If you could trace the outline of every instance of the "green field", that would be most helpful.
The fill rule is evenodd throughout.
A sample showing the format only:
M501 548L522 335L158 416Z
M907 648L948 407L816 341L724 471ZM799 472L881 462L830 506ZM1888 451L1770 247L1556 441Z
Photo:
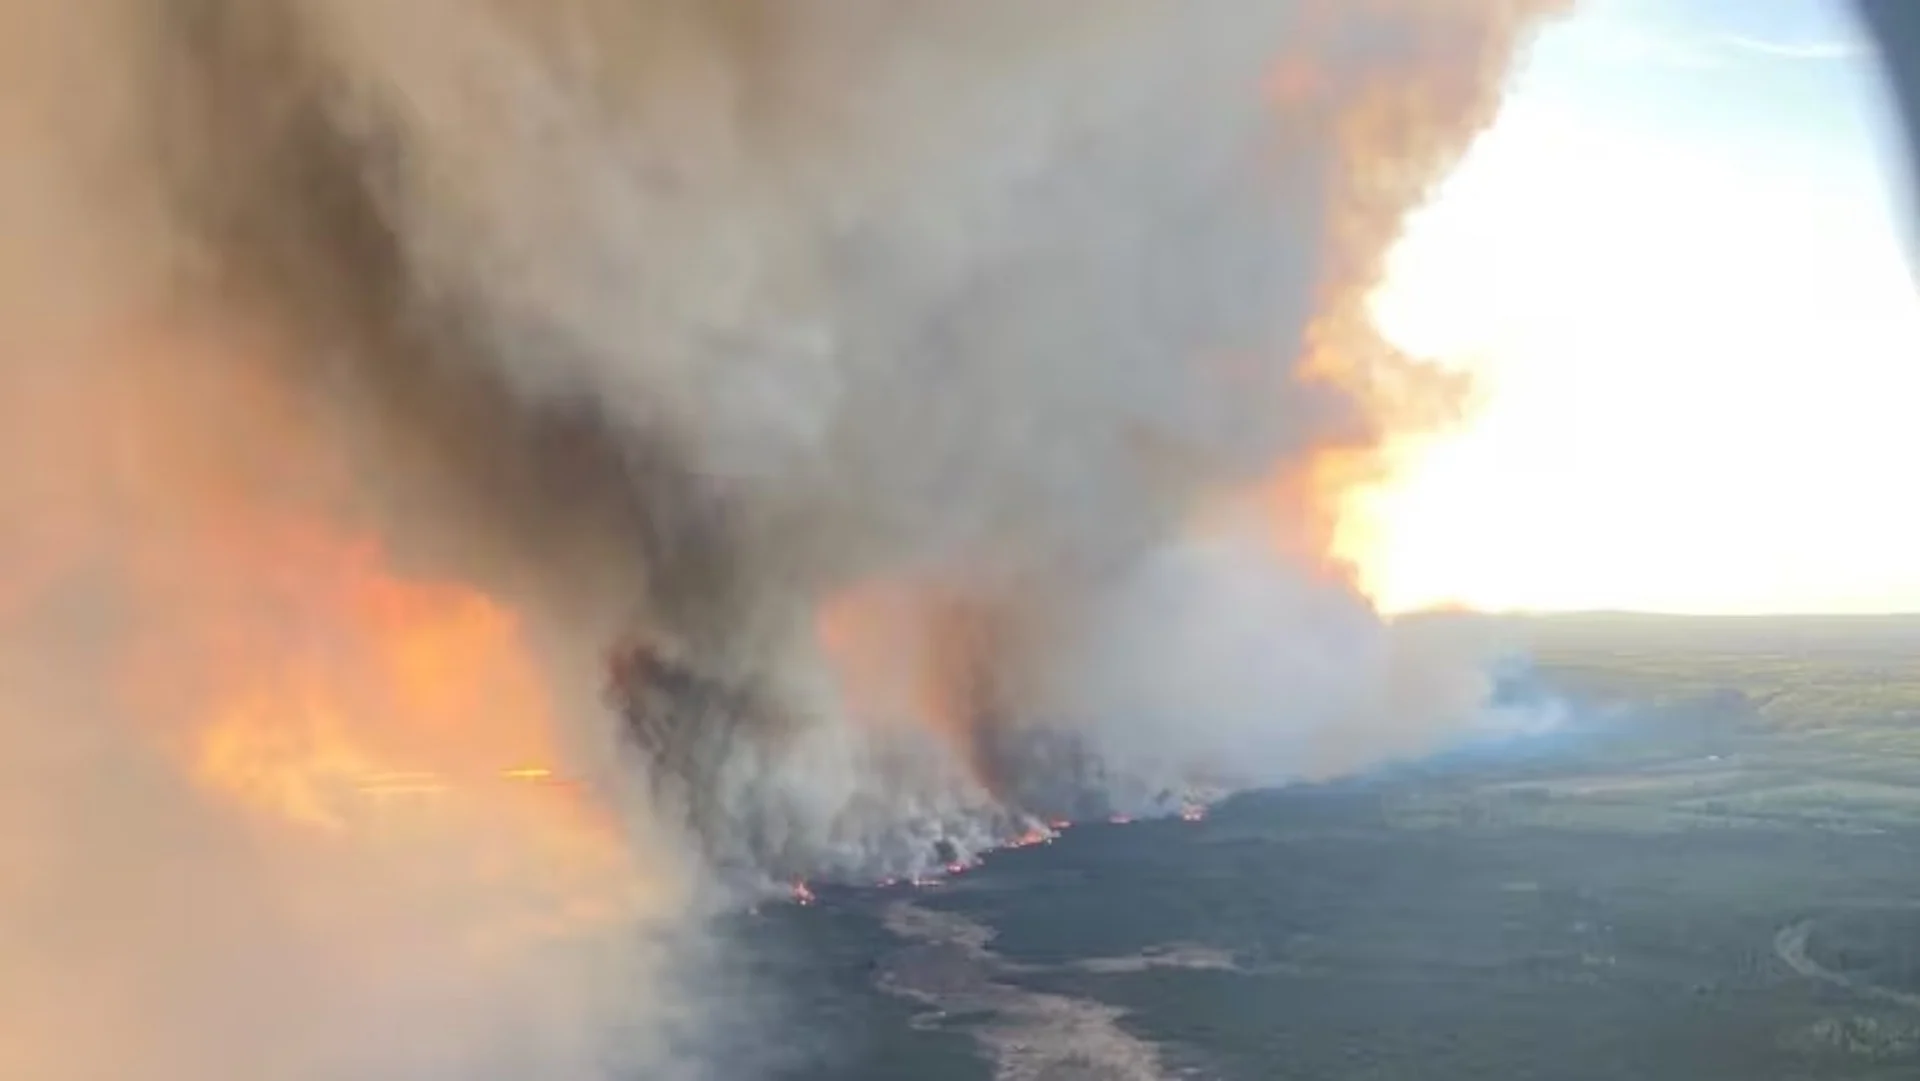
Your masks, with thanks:
M1063 1000L1117 1007L1118 1029L1158 1049L1163 1076L1269 1079L1672 1079L1676 1081L1908 1079L1920 1069L1920 620L1697 620L1585 615L1520 624L1543 679L1578 703L1584 721L1566 733L1331 784L1241 796L1198 825L1173 822L1079 829L1051 847L1007 853L959 885L909 900L916 909L961 917L995 932L990 954L969 963L993 987L955 1017L872 991L861 979L909 946L880 925L887 900L857 897L788 916L793 942L831 944L845 1031L863 1033L860 1052L797 1078L988 1077L985 1060L957 1037L1014 1032L1021 1041L1051 1038L1026 1013ZM1063 1068L1048 1077L1134 1076Z

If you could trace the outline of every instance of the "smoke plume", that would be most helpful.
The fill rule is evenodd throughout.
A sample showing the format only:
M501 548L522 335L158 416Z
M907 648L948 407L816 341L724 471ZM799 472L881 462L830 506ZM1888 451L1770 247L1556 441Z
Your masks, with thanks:
M1473 658L1383 624L1326 551L1328 461L1362 462L1385 431L1446 416L1455 388L1372 335L1363 302L1400 220L1488 117L1514 46L1544 3L1461 0L970 0L102 0L66 5L0 0L0 610L0 722L14 767L0 791L0 1074L41 1079L679 1077L705 1059L692 1005L719 962L697 931L705 907L772 880L907 873L1003 841L1045 815L1141 808L1416 752L1474 713L1484 692Z

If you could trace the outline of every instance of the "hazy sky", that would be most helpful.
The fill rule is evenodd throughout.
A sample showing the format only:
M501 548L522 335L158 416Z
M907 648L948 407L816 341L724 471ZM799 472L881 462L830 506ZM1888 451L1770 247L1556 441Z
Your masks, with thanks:
M1588 0L1583 13L1547 33L1519 78L1504 116L1409 232L1378 302L1382 322L1401 344L1480 372L1485 400L1461 434L1416 452L1401 482L1365 503L1353 533L1369 583L1389 608L1453 601L1491 608L1635 608L1673 611L1920 610L1920 298L1906 260L1907 214L1888 98L1852 17L1834 0Z

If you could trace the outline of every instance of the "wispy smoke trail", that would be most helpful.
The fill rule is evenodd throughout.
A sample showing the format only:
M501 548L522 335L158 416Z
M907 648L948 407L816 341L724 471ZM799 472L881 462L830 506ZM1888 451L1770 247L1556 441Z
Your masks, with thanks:
M17 767L0 799L0 1074L41 1079L595 1077L696 1070L692 973L714 971L691 931L712 883L909 871L1075 806L1147 807L1191 789L1266 782L1413 751L1477 707L1474 663L1382 623L1327 556L1315 465L1446 407L1447 387L1373 338L1360 305L1400 217L1485 119L1534 4L1435 0L1032 3L1021 0L109 0L59 6L0 0L0 221L0 724Z

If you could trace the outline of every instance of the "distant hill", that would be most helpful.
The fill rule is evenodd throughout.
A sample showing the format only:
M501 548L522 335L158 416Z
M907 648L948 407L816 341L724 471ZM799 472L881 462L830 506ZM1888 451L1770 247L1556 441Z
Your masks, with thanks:
M1572 693L1593 698L1649 704L1705 704L1721 711L1748 712L1764 723L1802 727L1842 724L1920 722L1920 615L1804 616L1681 616L1598 612L1570 614L1486 617L1501 639L1530 656L1543 678Z

